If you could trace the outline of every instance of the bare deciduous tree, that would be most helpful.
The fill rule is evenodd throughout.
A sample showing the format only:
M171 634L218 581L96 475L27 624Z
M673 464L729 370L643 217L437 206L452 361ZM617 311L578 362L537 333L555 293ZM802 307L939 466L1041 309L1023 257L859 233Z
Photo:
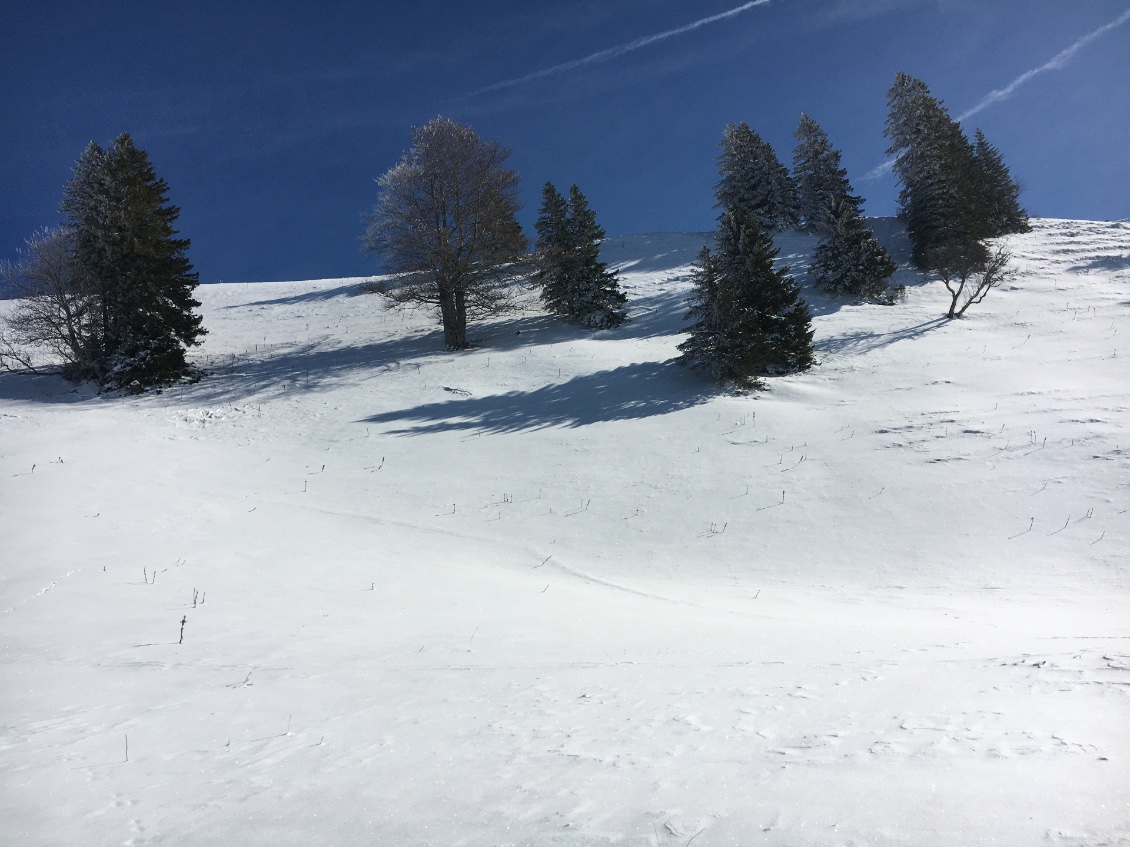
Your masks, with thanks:
M399 163L380 178L381 195L368 219L362 249L380 255L385 271L394 275L394 280L380 289L392 306L411 304L435 306L443 322L445 347L452 350L468 348L467 319L502 312L512 303L509 283L525 273L526 240L515 217L520 205L517 199L518 174L504 166L511 151L499 143L482 140L471 127L446 118L436 118L413 131L412 144Z
M61 366L66 375L81 378L91 365L90 325L94 315L95 300L86 284L75 255L73 235L65 229L42 229L26 240L26 246L17 261L0 265L0 275L14 301L0 321L0 366L8 370L36 370Z
M960 318L971 305L981 303L992 289L1000 286L1014 272L1006 268L1012 256L1001 244L991 253L977 242L978 249L968 249L958 245L948 245L933 250L929 255L929 265L944 284L951 297L951 302L946 318L951 319Z

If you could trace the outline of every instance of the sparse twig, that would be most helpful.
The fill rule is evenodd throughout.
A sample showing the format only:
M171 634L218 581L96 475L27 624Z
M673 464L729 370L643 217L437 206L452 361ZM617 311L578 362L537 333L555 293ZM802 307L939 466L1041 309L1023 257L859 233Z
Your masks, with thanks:
M579 509L575 510L571 512L564 513L563 517L567 517L578 514L582 512L587 511L592 500L585 500Z
M1010 540L1031 532L1033 528L1034 522L1034 517L1030 519L1030 524L1028 528L1022 532L1015 535L1009 537Z
M1064 526L1057 530L1049 534L1048 537L1057 534L1067 528L1070 522L1070 516L1066 519Z

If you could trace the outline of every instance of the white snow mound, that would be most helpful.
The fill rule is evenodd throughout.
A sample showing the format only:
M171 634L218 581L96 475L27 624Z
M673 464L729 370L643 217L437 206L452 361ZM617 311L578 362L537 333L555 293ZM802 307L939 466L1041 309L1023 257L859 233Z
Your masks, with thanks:
M24 845L781 845L1130 845L1130 223L1039 220L1031 234L1009 238L1017 274L962 320L946 322L942 285L901 270L907 301L894 307L847 305L811 294L820 366L749 396L728 396L671 363L683 334L689 267L708 234L658 234L613 239L604 246L630 294L631 323L594 334L529 310L472 327L478 349L448 354L430 314L387 311L356 279L201 287L207 339L194 355L212 374L199 383L141 397L99 397L50 377L0 376L0 775L0 842ZM803 282L813 239L781 237L781 258Z

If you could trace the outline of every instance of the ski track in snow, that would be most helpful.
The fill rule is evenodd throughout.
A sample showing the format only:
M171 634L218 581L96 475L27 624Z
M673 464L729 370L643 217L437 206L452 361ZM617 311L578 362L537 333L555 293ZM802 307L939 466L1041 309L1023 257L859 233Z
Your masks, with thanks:
M195 355L213 374L199 383L141 397L98 397L49 378L0 375L0 644L0 819L6 840L27 845L106 844L688 845L1050 845L1066 847L1130 844L1130 581L1130 375L1121 346L1130 334L1130 222L1036 221L1033 233L1008 238L1017 274L962 321L944 322L945 291L903 267L908 299L896 307L843 305L809 290L820 366L747 398L721 394L670 363L683 326L689 267L708 234L653 233L608 241L604 256L622 269L634 320L620 330L589 334L527 309L474 327L481 348L449 355L426 314L386 311L353 280L205 286L198 293L210 333ZM813 238L783 235L780 258L804 284ZM907 247L889 220L874 225L897 256Z

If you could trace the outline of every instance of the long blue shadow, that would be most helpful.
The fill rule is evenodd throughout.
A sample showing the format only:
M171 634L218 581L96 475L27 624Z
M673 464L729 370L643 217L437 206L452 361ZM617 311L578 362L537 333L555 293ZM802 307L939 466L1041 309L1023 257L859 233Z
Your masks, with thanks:
M704 403L717 391L671 362L645 362L601 371L528 391L516 391L481 397L465 397L372 415L361 422L376 424L405 424L388 431L392 434L416 435L465 430L474 430L490 433L512 433L555 427L574 428L604 422L634 420L672 413Z

